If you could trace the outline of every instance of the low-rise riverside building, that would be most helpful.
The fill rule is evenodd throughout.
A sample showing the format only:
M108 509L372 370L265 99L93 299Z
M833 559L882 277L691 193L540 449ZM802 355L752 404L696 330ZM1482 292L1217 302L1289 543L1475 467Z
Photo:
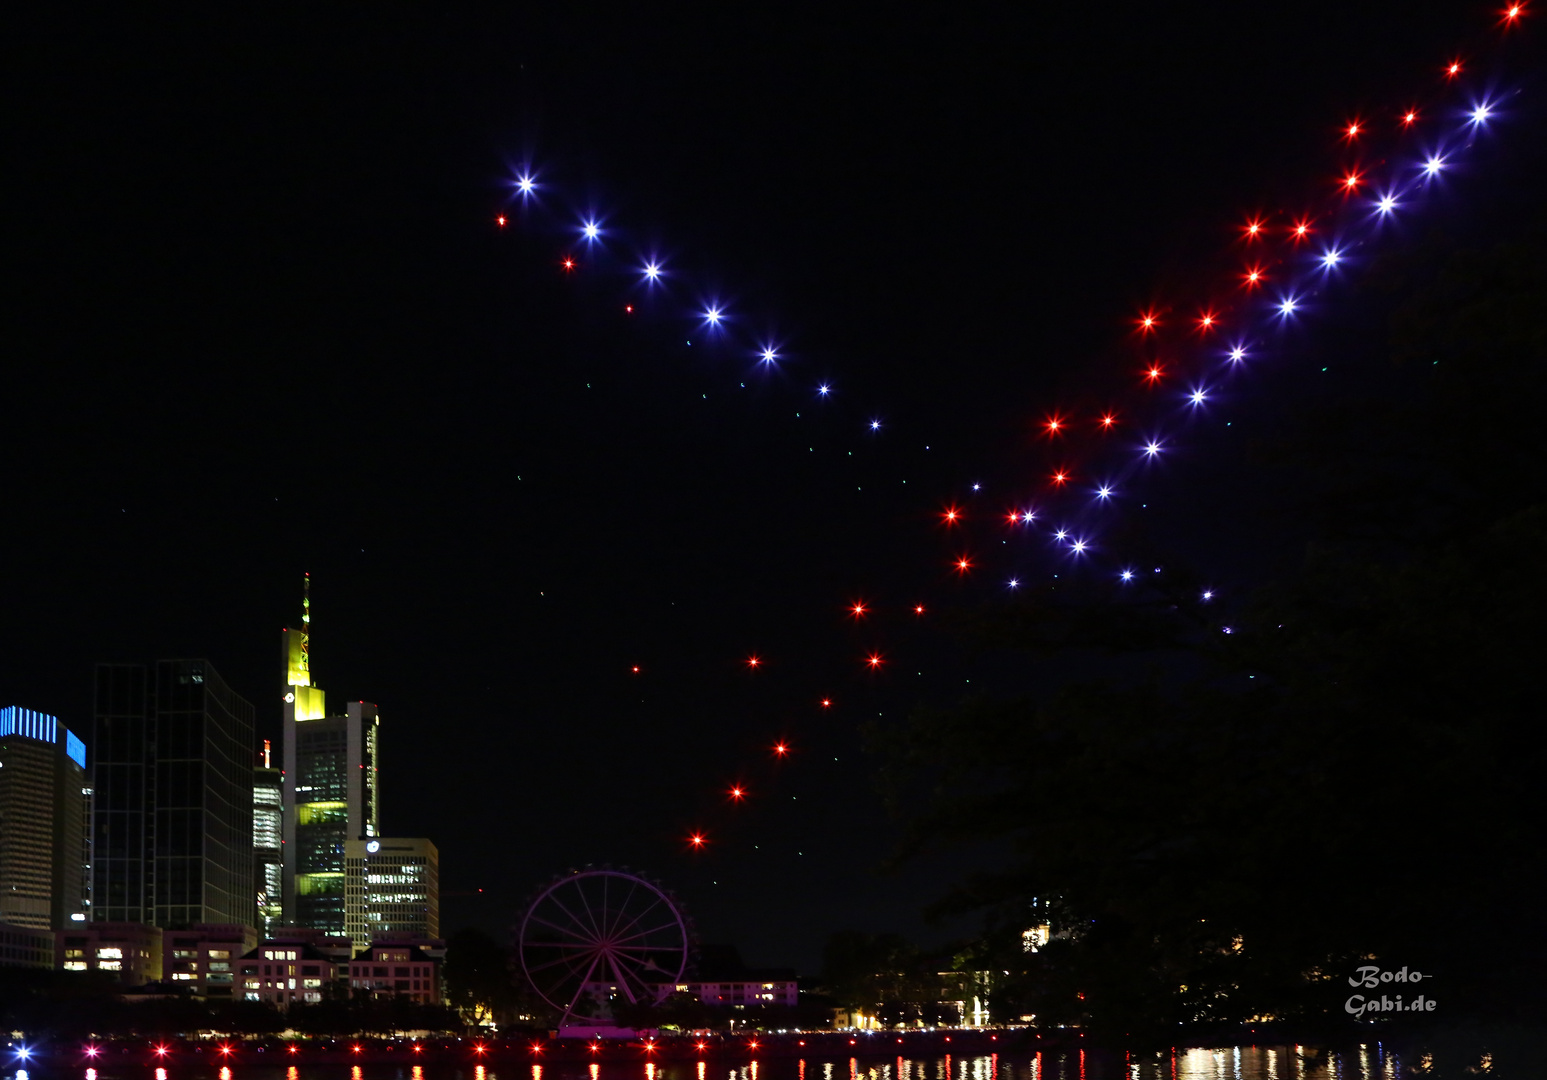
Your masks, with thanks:
M101 971L114 974L123 986L134 987L161 980L163 972L162 929L134 922L91 922L56 933L56 965L66 971Z
M178 984L191 983L195 995L212 999L239 997L235 992L236 970L244 956L257 946L258 934L254 927L237 924L197 924L190 929L164 931L162 937L162 967L164 980Z
M404 996L423 1004L439 1004L443 1000L440 984L440 961L427 950L440 943L427 940L417 945L401 941L374 943L355 957L349 966L349 984L352 992L364 991L374 997Z
M245 1000L266 1002L284 1010L296 1002L313 1003L321 1001L326 987L338 978L340 965L313 945L297 942L265 942L242 957L239 971L241 998Z

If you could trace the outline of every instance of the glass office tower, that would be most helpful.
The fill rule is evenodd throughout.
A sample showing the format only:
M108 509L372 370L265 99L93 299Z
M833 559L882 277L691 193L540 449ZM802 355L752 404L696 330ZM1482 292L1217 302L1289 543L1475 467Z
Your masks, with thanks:
M146 923L164 929L183 929L198 923L257 925L253 851L253 705L233 691L207 660L169 660L154 665L100 664L95 671L96 756L93 769L94 921Z

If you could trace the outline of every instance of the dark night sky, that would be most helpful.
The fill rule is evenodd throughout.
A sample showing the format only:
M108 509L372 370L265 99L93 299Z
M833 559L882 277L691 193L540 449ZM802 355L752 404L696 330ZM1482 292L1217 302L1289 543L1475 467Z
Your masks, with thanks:
M314 575L314 671L334 701L370 698L383 710L387 831L432 837L442 848L445 926L507 927L533 885L571 864L608 861L649 870L683 893L707 940L736 940L751 960L814 967L825 935L846 926L923 933L918 910L946 887L962 860L923 863L895 878L873 873L892 841L854 727L999 677L902 614L905 605L953 598L934 512L1022 461L1028 421L1082 379L1156 289L1190 287L1195 253L1221 250L1255 201L1322 185L1336 163L1336 123L1432 86L1437 63L1491 24L1490 8L1468 3L1401 6L1312 2L1289 7L1119 4L850 16L731 6L699 18L510 9L498 15L396 10L154 24L97 19L28 27L10 79L4 423L8 446L1 699L51 711L87 734L93 661L204 655L257 707L263 735L279 738L279 629L297 618L301 572ZM660 243L739 313L775 321L790 357L778 377L749 377L746 357L685 341L682 303L623 317L620 279L558 273L559 227L589 209ZM1229 570L1242 579L1281 552L1261 543L1239 478L1202 462L1157 526L1200 559L1248 546ZM540 167L546 212L499 232L514 162ZM860 596L881 606L864 628L845 621L843 605ZM718 794L739 778L755 797L732 815ZM872 647L888 652L886 673L871 678L859 660ZM1283 424L1265 394L1239 415ZM711 850L690 856L681 837L706 827ZM797 751L776 769L766 749L780 736ZM810 387L825 378L839 393L816 409Z

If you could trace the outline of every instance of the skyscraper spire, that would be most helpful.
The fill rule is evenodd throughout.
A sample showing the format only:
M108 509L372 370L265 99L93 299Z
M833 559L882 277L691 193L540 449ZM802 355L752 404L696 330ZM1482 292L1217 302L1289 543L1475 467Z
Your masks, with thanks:
M303 574L303 608L299 663L301 671L307 675L306 685L310 685L309 642L310 626L310 601L309 597L310 581L309 571Z

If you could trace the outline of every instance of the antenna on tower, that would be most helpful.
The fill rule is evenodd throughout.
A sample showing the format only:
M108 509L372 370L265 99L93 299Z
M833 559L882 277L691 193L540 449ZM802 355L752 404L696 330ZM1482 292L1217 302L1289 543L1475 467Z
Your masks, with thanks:
M263 764L264 768L271 768L271 740L265 739L263 742Z

